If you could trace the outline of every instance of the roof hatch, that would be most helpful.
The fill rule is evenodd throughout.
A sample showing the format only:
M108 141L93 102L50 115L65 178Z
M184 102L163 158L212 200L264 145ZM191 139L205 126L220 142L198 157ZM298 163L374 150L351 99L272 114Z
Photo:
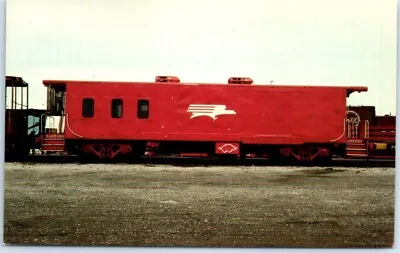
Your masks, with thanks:
M178 77L174 76L156 76L155 81L156 82L174 83L180 83L180 79Z
M253 82L254 81L250 78L246 77L232 77L228 79L228 84L252 84Z

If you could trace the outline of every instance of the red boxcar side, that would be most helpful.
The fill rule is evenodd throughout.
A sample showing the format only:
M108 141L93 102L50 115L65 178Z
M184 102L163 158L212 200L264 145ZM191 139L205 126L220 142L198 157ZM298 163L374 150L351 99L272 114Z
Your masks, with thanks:
M315 87L281 86L231 85L209 85L203 84L197 85L145 83L67 82L66 139L143 140L217 141L239 141L245 143L270 144L289 144L345 142L344 133L344 121L346 117L346 87ZM82 118L82 102L83 98L94 98L94 118ZM123 118L111 118L111 99L123 99ZM144 99L149 101L149 119L139 119L137 115L138 99Z

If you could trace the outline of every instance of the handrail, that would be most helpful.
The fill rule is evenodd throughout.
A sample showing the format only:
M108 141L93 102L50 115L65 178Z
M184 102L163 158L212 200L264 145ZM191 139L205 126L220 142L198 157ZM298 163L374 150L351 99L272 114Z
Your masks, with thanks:
M70 128L69 121L68 113L66 113L65 116L66 126L69 131L74 135L80 138L82 138L84 137L76 133Z
M369 121L367 120L363 121L363 125L360 126L360 122L349 120L347 120L347 138L360 138L362 137L368 139L369 137ZM363 127L363 129L359 129L362 127Z
M345 137L346 131L346 119L344 119L343 122L343 131L341 135L335 139L330 140L330 142L334 142L339 140L339 139L343 138L344 135Z
M369 121L367 120L365 120L365 138L368 139L369 137Z
M347 120L347 138L358 138L359 136L358 127L359 129L359 122L350 120Z

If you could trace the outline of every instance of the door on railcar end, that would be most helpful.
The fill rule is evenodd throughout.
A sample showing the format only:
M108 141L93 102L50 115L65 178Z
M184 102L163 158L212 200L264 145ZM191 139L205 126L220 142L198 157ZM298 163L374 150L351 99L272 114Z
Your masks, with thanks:
M65 122L66 88L65 84L58 83L54 85L51 84L47 85L47 112L42 116L44 121L44 129L42 134L41 143L41 152L47 154L64 152L64 148L65 144L64 137Z

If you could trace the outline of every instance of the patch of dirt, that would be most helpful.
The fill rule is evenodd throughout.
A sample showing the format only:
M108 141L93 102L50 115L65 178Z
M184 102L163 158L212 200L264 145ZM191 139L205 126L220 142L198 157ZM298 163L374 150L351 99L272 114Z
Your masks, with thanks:
M394 231L394 169L370 168L277 167L229 166L190 167L161 165L95 164L82 165L76 164L29 164L5 163L5 209L4 238L6 244L21 245L62 245L131 246L262 247L392 247Z

